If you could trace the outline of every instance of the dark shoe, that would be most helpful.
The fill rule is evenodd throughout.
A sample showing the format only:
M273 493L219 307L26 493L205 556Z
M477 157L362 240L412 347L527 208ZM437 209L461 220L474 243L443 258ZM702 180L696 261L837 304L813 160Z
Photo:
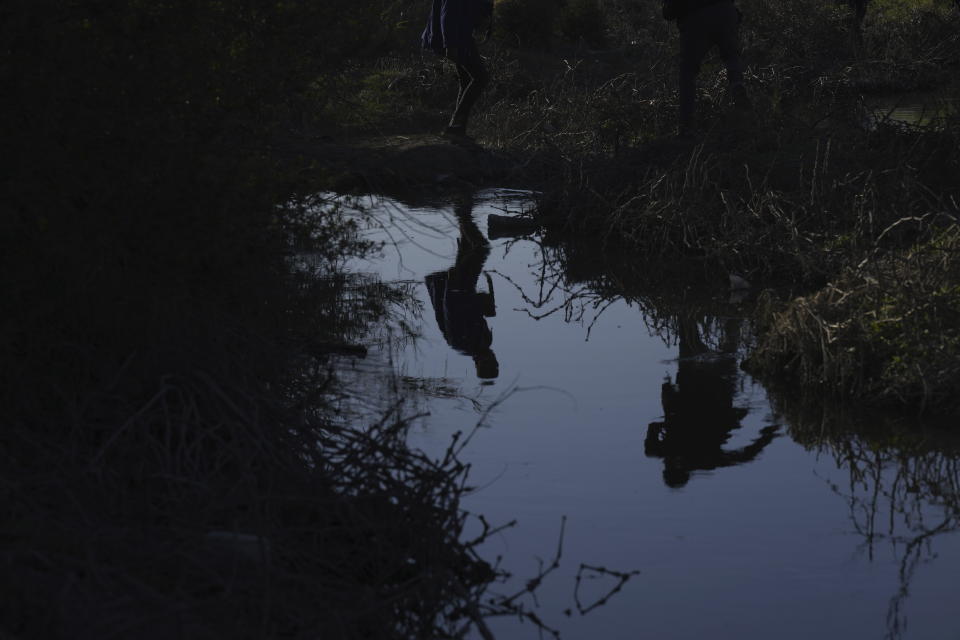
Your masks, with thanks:
M466 133L465 126L459 125L451 125L446 128L441 135L446 138L456 138L460 139L469 138L469 137Z
M465 133L465 128L461 127L447 127L441 135L444 138L455 144L470 147L477 147L479 146L474 139Z

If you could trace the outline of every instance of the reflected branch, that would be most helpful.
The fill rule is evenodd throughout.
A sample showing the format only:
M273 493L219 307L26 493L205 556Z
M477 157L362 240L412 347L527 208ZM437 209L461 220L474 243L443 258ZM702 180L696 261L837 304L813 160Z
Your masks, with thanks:
M934 545L938 537L960 531L960 445L945 435L913 425L909 432L903 424L873 424L868 428L855 429L839 426L858 423L854 419L804 405L796 406L786 405L780 397L777 403L791 412L791 436L809 449L831 453L838 468L848 474L846 487L830 482L830 489L846 502L853 531L861 538L869 560L874 562L877 541L888 541L898 564L899 587L889 602L886 619L887 639L902 638L907 626L906 602L910 594L910 585L919 566L934 559L936 555Z
M577 609L581 615L585 615L591 611L606 604L612 596L619 592L630 579L640 574L639 570L627 572L620 572L581 563L575 579L574 597ZM594 579L606 576L616 578L616 584L602 596L587 606L582 605L579 595L582 578Z

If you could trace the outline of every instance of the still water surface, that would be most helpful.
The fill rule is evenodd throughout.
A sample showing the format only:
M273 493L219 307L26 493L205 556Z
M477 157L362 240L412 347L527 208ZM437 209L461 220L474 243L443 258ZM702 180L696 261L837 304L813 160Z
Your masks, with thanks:
M958 457L934 446L895 448L854 435L820 439L816 428L793 424L775 413L763 388L739 370L746 306L728 302L729 291L715 292L717 315L658 310L637 297L627 300L567 282L562 267L535 239L487 239L487 216L525 207L523 193L487 190L459 200L456 206L415 207L384 199L363 200L377 215L368 237L390 242L379 258L353 264L351 268L412 287L423 311L406 319L421 337L391 342L370 357L389 363L407 385L426 391L413 444L434 455L445 450L453 434L485 421L464 453L476 487L463 506L495 523L519 522L487 543L483 553L516 577L498 590L512 593L554 556L563 515L567 518L561 565L526 602L545 623L571 639L668 638L960 638ZM604 605L580 616L576 595L584 609L617 583L611 576L586 579L574 593L580 563L621 571L641 571ZM539 638L534 625L514 619L491 620L496 638Z
M913 126L932 128L942 127L951 118L955 118L960 111L960 99L957 95L943 92L917 92L911 93L870 98L865 101L866 128L874 128L880 123L900 123Z

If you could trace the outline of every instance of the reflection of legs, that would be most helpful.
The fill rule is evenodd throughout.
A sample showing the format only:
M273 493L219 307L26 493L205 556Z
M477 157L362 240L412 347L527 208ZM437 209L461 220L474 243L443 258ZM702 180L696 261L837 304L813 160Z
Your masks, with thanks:
M454 50L448 50L448 56L456 65L459 84L459 91L456 105L449 124L450 129L465 130L470 113L488 81L488 75L475 43L471 42L468 46Z
M728 430L736 427L742 415L733 406L737 376L736 359L730 356L736 349L735 339L739 334L733 330L739 328L738 320L728 321L721 349L728 354L726 358L715 353L706 358L697 358L711 352L701 337L697 318L680 316L678 320L679 356L676 389L670 400L673 410L673 422L702 430L708 426L712 429Z
M695 318L687 316L678 316L678 330L679 356L682 360L707 353L709 350L700 337L699 324Z
M721 352L727 354L736 354L740 342L741 318L727 318L724 322L721 346Z
M473 219L473 200L472 193L464 192L456 201L454 207L454 212L458 219L460 231L460 239L462 243L465 239L470 246L486 246L489 244L486 238L477 226Z
M458 240L458 246L455 264L449 272L451 276L449 286L460 291L475 291L479 277L490 251L489 245L479 229L471 218L460 218L460 230L461 236Z
M491 347L492 333L483 318L496 315L492 286L488 275L489 293L476 292L477 282L490 251L489 243L474 221L472 216L473 202L472 193L463 193L453 208L459 223L460 232L455 263L448 271L447 293L449 300L448 311L458 319L458 325L452 346L473 358L478 378L488 380L497 378L499 374L499 364Z
M488 242L474 221L472 215L473 203L472 194L465 192L453 207L459 223L460 235L455 264L450 270L451 280L449 286L460 291L475 291L478 279L490 251Z

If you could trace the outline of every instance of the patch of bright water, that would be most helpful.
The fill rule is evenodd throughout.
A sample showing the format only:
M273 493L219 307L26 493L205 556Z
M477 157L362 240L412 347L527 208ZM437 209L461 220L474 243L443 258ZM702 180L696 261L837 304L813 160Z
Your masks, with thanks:
M872 128L881 122L901 123L913 126L933 127L942 126L946 119L960 112L960 99L938 94L904 94L906 95L888 96L875 98L866 102L868 128Z
M533 240L485 240L487 216L526 206L522 192L487 191L453 207L419 208L371 198L377 221L368 231L372 238L390 241L380 258L351 265L356 269L413 285L424 311L410 321L422 337L385 348L380 357L427 391L425 417L413 436L416 445L433 455L445 450L454 431L468 430L487 412L485 424L464 452L476 490L463 506L497 524L517 519L519 525L493 537L483 551L516 577L499 591L516 592L555 552L562 515L568 518L560 569L548 576L537 594L537 615L568 638L881 638L960 638L955 571L960 564L956 490L959 464L952 457L935 454L947 495L938 501L927 489L902 490L938 465L907 457L905 462L867 450L861 461L841 446L818 453L796 443L769 405L764 389L739 371L735 313L726 319L656 317L621 299L606 299L564 280L561 265ZM583 617L576 612L575 579L580 563L640 573L605 604ZM540 637L532 624L504 618L490 623L499 640ZM582 583L579 595L584 607L614 585L612 577ZM721 337L710 344L727 355L701 352L711 335ZM648 440L661 423L666 435ZM927 470L903 474L904 464Z

